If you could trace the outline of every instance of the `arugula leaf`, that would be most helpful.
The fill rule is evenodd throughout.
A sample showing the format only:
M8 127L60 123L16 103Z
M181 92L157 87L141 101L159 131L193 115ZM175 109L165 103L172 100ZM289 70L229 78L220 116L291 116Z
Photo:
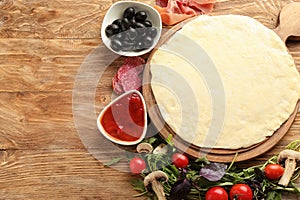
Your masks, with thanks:
M158 141L159 139L155 137L149 137L151 138L147 138L143 140L143 142L148 143L152 145Z
M134 179L130 181L132 186L133 186L133 189L137 191L144 192L147 190L145 189L143 180L139 179Z
M293 141L286 146L286 149L292 149L290 150L300 151L300 140L297 140Z
M169 145L173 146L174 145L172 141L173 137L172 133L171 135L170 133L166 139L166 141Z
M280 193L276 191L270 191L272 192L268 192L267 195L266 200L281 200L281 193Z
M110 166L119 162L122 158L115 157L117 158L113 158L108 162L104 163L104 166L108 167L109 166Z

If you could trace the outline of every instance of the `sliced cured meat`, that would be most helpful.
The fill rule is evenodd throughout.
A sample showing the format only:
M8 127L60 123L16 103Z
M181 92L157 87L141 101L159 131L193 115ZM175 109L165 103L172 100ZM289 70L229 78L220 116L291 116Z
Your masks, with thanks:
M116 75L117 75L117 74L113 77L112 81L112 85L113 89L116 94L122 94L124 91L122 86L120 82L119 81L119 80Z
M180 10L181 10L182 14L193 15L194 15L198 14L197 10L196 10L191 7L184 5L182 2L178 1L177 0L177 5Z
M142 64L135 67L136 72L137 71L139 75L140 76L141 76L144 69L144 65Z
M167 8L167 11L172 13L183 14L184 11L181 10L178 4L182 3L181 2L172 0L169 0L169 1L166 8Z
M193 16L200 14L206 14L212 12L214 6L215 0L157 0L157 5L153 7L155 7L161 15L162 21L165 25L173 25Z
M171 12L179 14L193 14L193 15L197 13L197 14L208 13L212 11L215 1L213 0L169 0L166 7L167 8L169 12Z
M197 2L191 2L189 5L190 7L200 11L204 14L207 14L213 11L214 6L214 2L212 3L201 4Z
M168 0L156 0L156 5L160 6L161 7L166 7L168 3Z
M129 91L134 89L139 90L140 90L142 84L142 80L137 72L133 67L132 69L123 74L122 75L120 81L121 84L123 88L124 92Z
M127 57L125 60L123 65L127 65L132 67L136 67L141 65L144 64L145 64L145 60L143 58L139 57Z
M158 6L154 6L155 9L160 13L162 21L165 25L174 25L191 17L195 15L182 14L179 14L168 12L167 13L166 8L163 8Z
M113 91L117 94L121 94L127 91L135 89L139 90L141 88L142 82L141 75L143 71L144 67L145 61L143 58L139 57L130 57L126 58L123 65L119 68L117 72L114 76L112 80L112 85Z

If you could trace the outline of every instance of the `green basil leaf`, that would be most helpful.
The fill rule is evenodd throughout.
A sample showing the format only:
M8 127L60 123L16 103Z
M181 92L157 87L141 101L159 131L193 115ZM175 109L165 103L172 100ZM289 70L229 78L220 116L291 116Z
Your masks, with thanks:
M134 179L130 181L132 186L134 187L134 190L142 192L146 191L146 190L144 186L143 180L139 179Z
M115 157L117 158L113 158L108 162L104 163L104 166L110 166L119 162L122 158Z
M267 195L266 200L281 200L282 198L281 197L281 193L274 191L270 191L272 192L268 192Z

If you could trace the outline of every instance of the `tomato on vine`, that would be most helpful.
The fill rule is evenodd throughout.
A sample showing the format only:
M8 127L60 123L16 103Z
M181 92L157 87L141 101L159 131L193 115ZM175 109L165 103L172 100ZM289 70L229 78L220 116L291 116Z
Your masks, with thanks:
M233 185L231 189L230 190L230 200L252 200L253 198L253 193L250 187L246 184L245 184L239 183L241 184L237 184Z
M189 162L188 158L183 154L179 153L175 153L174 155L173 153L172 159L172 163L178 168L184 168L188 166Z
M211 188L206 192L205 196L205 200L228 200L228 194L225 189L219 186L216 186Z
M133 174L141 174L143 170L147 169L146 168L146 164L145 162L142 158L136 157L135 157L131 159L129 164L130 170Z
M267 179L271 180L275 180L280 178L283 174L284 173L284 169L281 165L277 164L269 164L265 167L264 171L265 175L267 178Z

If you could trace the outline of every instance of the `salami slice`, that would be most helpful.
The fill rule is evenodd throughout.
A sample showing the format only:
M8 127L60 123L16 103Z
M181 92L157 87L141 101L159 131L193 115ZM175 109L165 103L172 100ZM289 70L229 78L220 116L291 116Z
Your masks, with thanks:
M127 57L124 62L124 65L132 66L135 67L145 64L145 60L143 58L139 57Z
M116 94L122 94L124 92L123 88L118 79L117 76L114 76L112 80L112 85L113 89Z
M112 80L112 85L113 91L117 94L121 94L127 91L135 89L140 91L142 83L141 75L143 71L144 67L145 61L143 58L139 57L129 57L125 59L124 64L120 67L115 75Z
M128 73L123 74L121 79L120 80L121 84L123 87L124 92L135 89L140 90L142 83L142 81L139 75L135 69L132 69L127 72Z

